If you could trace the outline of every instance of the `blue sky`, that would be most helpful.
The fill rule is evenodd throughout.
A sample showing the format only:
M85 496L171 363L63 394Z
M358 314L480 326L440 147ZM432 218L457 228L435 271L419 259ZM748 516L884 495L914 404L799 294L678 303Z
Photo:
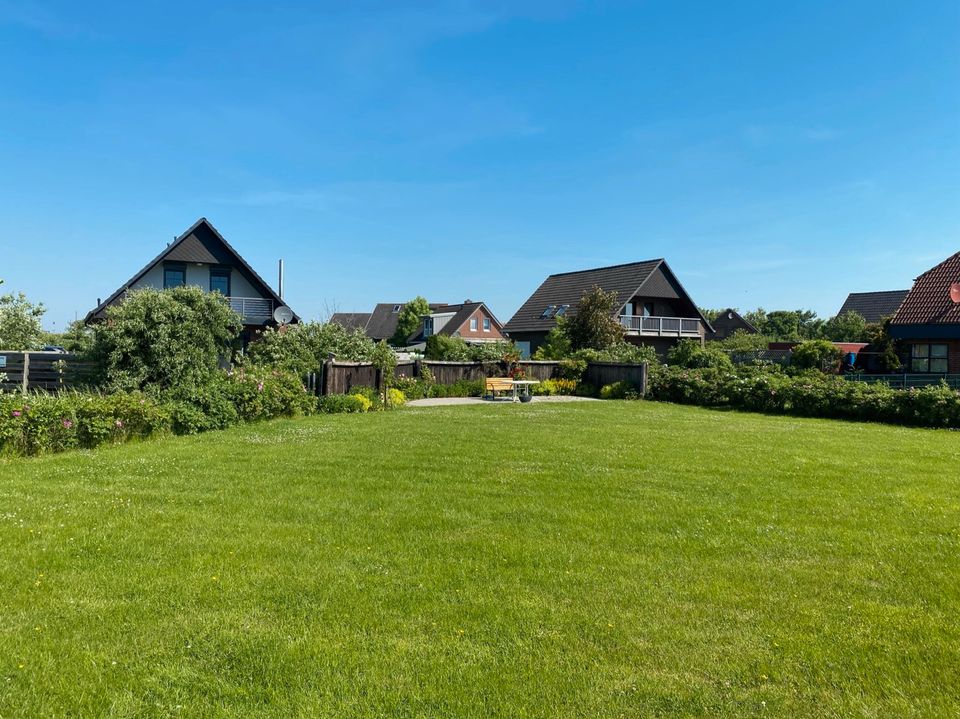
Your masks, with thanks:
M548 273L664 256L699 305L780 308L808 307L830 316L850 291L906 288L916 274L960 249L960 2L863 2L595 2L277 3L59 3L0 0L0 278L50 307L46 326L58 329L118 286L200 216L206 216L261 273L273 280L277 257L287 262L287 300L300 314L312 318L423 294L433 301L486 300L504 322Z

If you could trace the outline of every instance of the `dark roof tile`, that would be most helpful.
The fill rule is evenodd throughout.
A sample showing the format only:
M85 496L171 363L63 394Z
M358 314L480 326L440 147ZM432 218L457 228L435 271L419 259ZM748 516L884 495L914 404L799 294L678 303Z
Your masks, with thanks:
M879 323L883 318L892 317L896 312L909 292L909 290L850 293L837 314L839 316L849 312L856 312L865 318L868 323Z

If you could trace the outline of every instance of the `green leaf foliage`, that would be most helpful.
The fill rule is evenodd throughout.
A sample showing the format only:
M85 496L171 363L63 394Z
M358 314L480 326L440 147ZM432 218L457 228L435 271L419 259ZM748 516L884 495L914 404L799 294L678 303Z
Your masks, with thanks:
M211 381L217 371L221 358L229 358L241 328L240 318L219 294L204 292L196 287L180 287L166 290L146 289L131 291L121 303L108 308L106 321L95 327L92 355L98 361L107 384L112 389L130 391L136 390L173 391L188 396Z

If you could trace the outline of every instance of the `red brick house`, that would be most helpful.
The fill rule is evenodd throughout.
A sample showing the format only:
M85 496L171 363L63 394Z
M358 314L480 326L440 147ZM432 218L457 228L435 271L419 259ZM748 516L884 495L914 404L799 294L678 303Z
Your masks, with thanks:
M946 260L919 276L891 320L889 328L890 336L900 342L905 348L905 367L908 372L915 373L960 374L960 251Z
M408 338L408 345L412 346L425 342L430 335L443 335L459 337L472 344L506 340L501 323L483 302L475 302L468 300L461 304L432 307L432 312L422 318L422 325Z

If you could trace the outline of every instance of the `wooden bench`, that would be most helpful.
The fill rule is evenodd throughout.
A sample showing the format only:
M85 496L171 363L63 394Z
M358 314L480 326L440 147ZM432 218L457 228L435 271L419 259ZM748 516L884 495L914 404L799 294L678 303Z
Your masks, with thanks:
M503 378L487 378L485 381L485 391L486 395L495 398L498 392L510 392L514 397L516 394L516 388L511 378L507 377Z

